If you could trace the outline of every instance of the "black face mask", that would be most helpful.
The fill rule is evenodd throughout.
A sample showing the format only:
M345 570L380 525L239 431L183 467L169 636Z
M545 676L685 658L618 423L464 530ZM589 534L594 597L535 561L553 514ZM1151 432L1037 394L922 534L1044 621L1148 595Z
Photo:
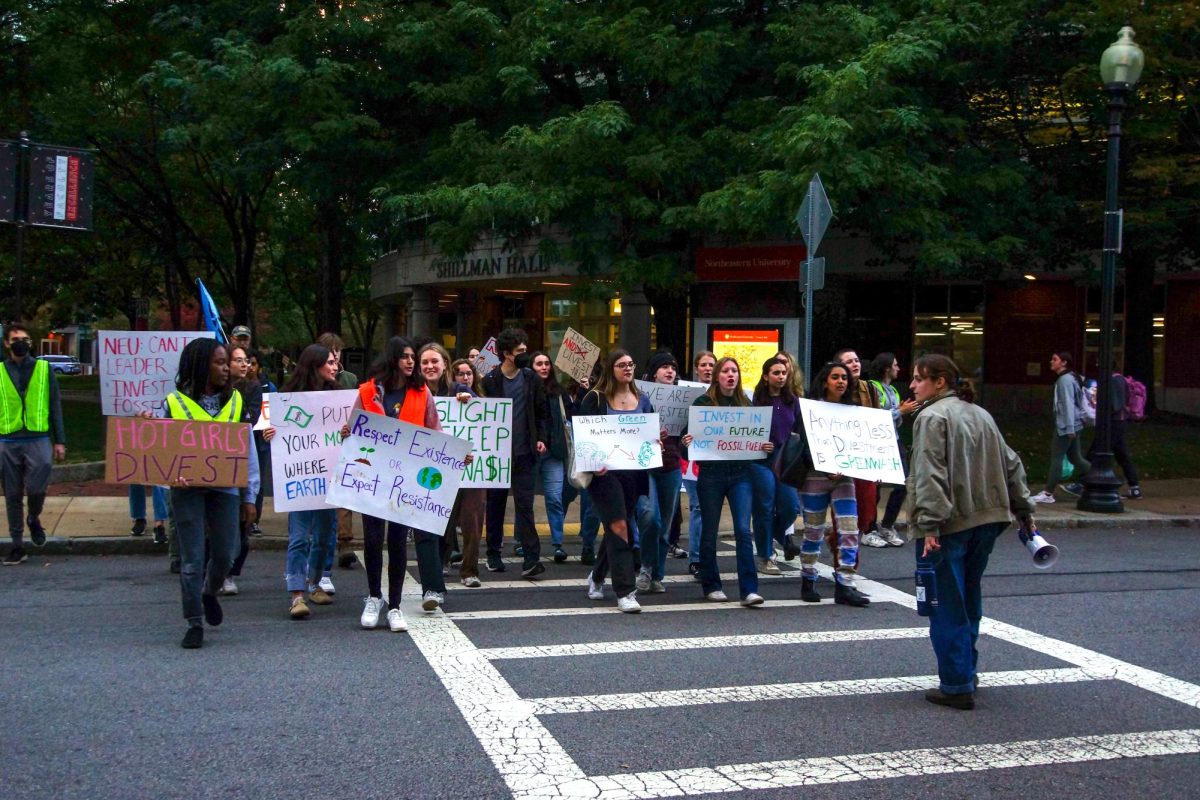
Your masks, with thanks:
M10 347L13 355L18 358L23 358L30 353L31 346L30 342L22 340L18 340L11 343Z
M514 357L514 363L519 368L526 368L531 367L532 359L531 355L528 353L522 353Z

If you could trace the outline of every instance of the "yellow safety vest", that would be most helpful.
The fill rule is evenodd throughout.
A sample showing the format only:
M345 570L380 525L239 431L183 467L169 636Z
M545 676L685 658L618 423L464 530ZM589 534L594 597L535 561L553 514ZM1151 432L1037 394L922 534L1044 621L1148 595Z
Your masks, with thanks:
M24 428L30 431L42 433L49 431L49 365L45 361L35 360L33 373L23 397L19 395L6 367L0 364L0 435L11 434Z
M189 397L178 391L171 392L166 399L168 410L172 418L178 420L192 420L226 422L242 422L243 400L240 392L235 390L228 401L214 418L197 403Z

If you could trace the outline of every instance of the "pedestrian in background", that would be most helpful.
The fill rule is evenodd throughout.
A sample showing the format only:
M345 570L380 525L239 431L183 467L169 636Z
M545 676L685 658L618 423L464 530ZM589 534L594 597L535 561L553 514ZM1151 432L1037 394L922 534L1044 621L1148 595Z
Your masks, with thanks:
M893 385L900 373L900 364L892 352L884 352L877 355L868 366L867 372L882 409L890 412L895 430L898 451L906 474L908 466L908 453L900 438L900 431L904 417L917 409L918 403L911 398L902 400L899 390ZM877 527L863 534L861 544L872 547L903 546L904 540L895 529L896 520L902 508L906 491L904 485L894 485L890 494L883 518Z
M458 528L462 534L462 548L458 555L460 580L468 589L481 587L478 570L479 551L482 538L486 509L486 488L460 488L449 524L450 529ZM452 384L451 390L461 401L465 393L467 399L483 396L479 375L470 362L460 358L452 363L450 369ZM456 563L452 555L450 564Z
M325 576L331 575L334 560L336 555L338 565L343 569L351 569L358 563L354 551L353 513L350 509L337 508L337 544L335 550L330 552L325 567ZM317 343L329 349L337 360L337 373L335 380L341 389L358 389L359 381L355 374L345 370L343 360L344 342L337 333L327 332L318 337Z
M700 463L687 459L686 455L681 455L681 470L683 477L683 484L689 503L688 545L689 573L699 581L700 545L703 529L697 481L700 469ZM702 350L693 357L692 381L711 385L713 372L716 364L716 356L710 351Z
M1052 401L1055 424L1055 431L1051 441L1051 449L1048 475L1045 489L1030 499L1035 503L1053 504L1055 500L1054 493L1062 478L1064 456L1079 474L1086 474L1091 464L1082 456L1080 434L1085 424L1079 410L1086 401L1083 394L1082 380L1073 369L1073 358L1069 352L1062 351L1051 354L1049 361L1050 368L1056 375Z
M793 525L801 506L797 489L777 478L776 460L792 433L804 433L798 397L792 393L787 361L774 356L763 363L761 376L751 400L754 406L772 407L772 413L769 439L774 449L767 458L760 461L748 461L747 465L753 488L752 518L758 570L761 574L776 575L782 574L774 558L774 542L784 549L786 560L792 561L801 551L787 532Z
M255 500L256 514L250 526L250 534L253 538L263 536L260 525L264 498L272 494L272 477L269 453L269 445L263 437L263 430L254 430L254 439L260 463L261 481L261 488ZM262 414L262 399L266 394L277 392L277 388L266 373L261 355L256 350L250 350L250 361L246 379L258 382L258 406L256 410L252 405L248 408L253 424L257 423Z
M662 466L649 471L648 494L638 498L637 513L641 551L641 569L636 580L637 590L647 593L664 593L665 564L670 545L669 540L672 520L678 515L680 490L683 477L680 464L680 437L676 435L665 435L662 439ZM661 350L649 357L643 379L650 382L671 385L677 383L678 365L670 351Z
M229 347L230 357L230 378L235 390L241 394L243 399L245 417L252 425L256 423L261 413L262 399L262 388L259 382L250 378L250 353L242 345L233 345ZM222 596L235 595L239 592L235 579L240 576L249 552L250 529L253 523L249 520L242 523L239 532L239 552L219 592ZM255 432L254 443L260 466L260 487L256 497L256 517L258 513L258 500L262 495L262 485L264 473L262 466L264 461L269 462L269 448L265 453L257 448L258 432Z
M531 354L531 368L541 381L546 395L549 417L547 426L548 436L546 451L538 456L537 465L554 552L553 556L556 563L565 562L569 557L564 546L564 528L566 509L569 502L565 473L567 454L565 427L568 423L562 388L559 383L555 369L548 355L540 350Z
M1129 450L1126 438L1127 430L1127 417L1128 389L1125 376L1115 373L1111 375L1109 396L1110 404L1110 449L1116 461L1123 471L1129 488L1125 496L1130 499L1141 499L1143 495L1139 483L1139 475ZM1093 460L1099 441L1094 437L1086 457L1089 461ZM1082 484L1076 483L1065 489L1072 494L1081 494L1083 490Z

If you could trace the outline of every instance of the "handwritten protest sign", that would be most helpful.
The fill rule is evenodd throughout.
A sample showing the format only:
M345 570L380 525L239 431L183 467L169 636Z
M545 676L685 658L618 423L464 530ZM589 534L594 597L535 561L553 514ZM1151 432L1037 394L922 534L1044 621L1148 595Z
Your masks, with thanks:
M456 398L435 398L435 403L444 432L459 439L468 440L472 446L473 461L464 471L460 485L465 488L508 488L511 484L511 456L512 400L495 398L474 398L462 404Z
M582 382L590 376L593 368L600 355L600 348L569 326L565 333L554 364L555 368L567 374L578 382Z
M896 433L890 412L886 410L822 402L801 398L800 402L804 425L815 469L822 472L843 474L867 480L877 480L893 484L904 484L905 477L896 439Z
M472 365L480 375L485 375L501 363L502 359L496 349L496 341L495 337L491 337L484 345L476 358L471 361Z
M250 433L249 424L202 421L110 416L108 420L105 479L107 483L148 485L173 484L181 477L188 479L192 486L221 487L244 487L248 484Z
M213 338L214 334L208 331L101 331L97 332L98 361L102 414L108 416L132 416L141 411L152 411L160 407L165 396L175 389L175 380L181 353L189 342L198 338Z
M692 402L708 388L704 385L690 386L655 383L637 380L636 384L639 391L647 395L652 406L659 415L663 427L667 429L669 435L678 436L688 421L688 410Z
M297 393L268 393L263 400L274 404L277 411L275 423L276 435L270 442L274 509L278 512L326 509L325 497L342 442L339 429L349 421L350 413L358 393L354 389Z
M616 470L645 470L662 466L661 448L658 442L660 434L660 421L657 413L623 413L572 417L576 469L580 471L594 471L603 467Z
M327 496L327 503L393 521L441 536L445 532L472 444L443 433L383 416L359 411L350 420L351 435L343 442Z
M693 406L689 408L688 433L694 438L688 449L692 461L721 461L762 459L766 456L763 447L769 439L773 408L768 407L712 406Z

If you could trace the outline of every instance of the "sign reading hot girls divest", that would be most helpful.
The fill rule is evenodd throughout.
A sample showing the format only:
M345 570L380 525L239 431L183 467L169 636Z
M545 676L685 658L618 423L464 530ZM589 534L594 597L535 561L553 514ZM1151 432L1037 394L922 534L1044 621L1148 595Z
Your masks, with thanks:
M660 416L661 423L670 436L678 436L687 424L689 408L694 400L706 391L708 385L702 384L686 385L682 383L677 385L657 383L636 380L638 391L648 396L651 405Z
M107 426L105 479L106 483L148 485L176 485L179 478L185 478L192 487L244 487L248 485L250 433L249 424L190 420L130 417L109 417Z
M167 394L174 390L181 353L188 343L199 338L214 338L214 333L207 331L102 331L97 331L102 414L108 416L132 416L142 411L153 411L160 407Z
M403 524L441 536L445 531L456 497L471 444L443 433L383 416L359 411L352 416L349 426L351 435L343 441L327 496L327 503Z
M512 399L473 398L464 403L454 398L438 397L435 402L441 424L444 432L456 438L469 441L472 446L472 463L465 468L460 486L466 488L507 488L511 485Z
M800 402L804 425L814 466L817 471L834 474L839 473L860 479L880 481L891 484L904 484L905 476L896 438L896 433L890 412L886 410L815 401L801 398Z
M644 470L663 466L660 443L660 421L657 413L620 413L589 416L576 416L571 419L573 433L576 470L590 472L603 468L615 470Z
M772 407L745 406L693 406L689 408L688 433L694 438L687 450L692 461L722 461L763 459L766 455L762 447L769 441L773 411Z
M556 369L565 373L580 383L589 378L600 354L600 348L574 329L568 327L563 339L554 363Z
M348 423L351 410L358 394L356 390L338 390L295 393L268 393L264 398L275 410L274 425L277 433L270 443L274 509L278 512L326 509L325 497L342 442L340 433L342 426Z

